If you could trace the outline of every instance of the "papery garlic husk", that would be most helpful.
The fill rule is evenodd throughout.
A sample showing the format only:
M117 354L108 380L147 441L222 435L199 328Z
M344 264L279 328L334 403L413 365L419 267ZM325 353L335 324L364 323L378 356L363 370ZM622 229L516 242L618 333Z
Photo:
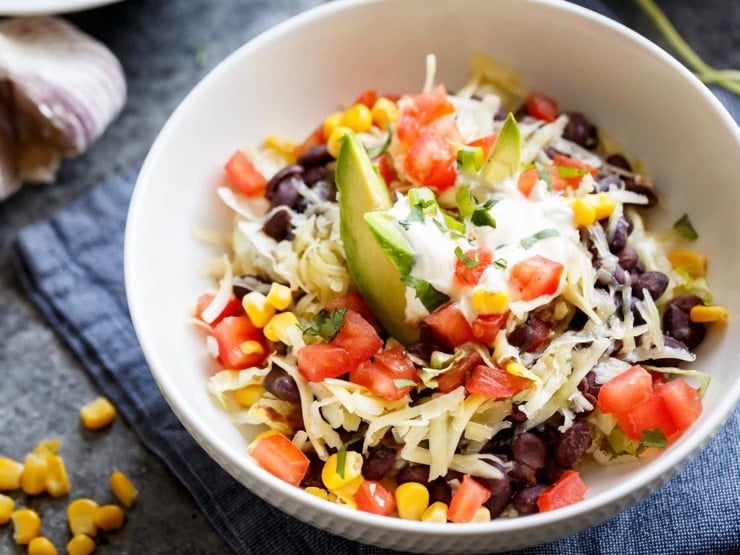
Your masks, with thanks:
M121 110L126 99L126 84L121 64L109 49L62 18L49 16L12 18L0 21L0 199L8 197L25 182L53 182L62 158L80 154L99 138Z

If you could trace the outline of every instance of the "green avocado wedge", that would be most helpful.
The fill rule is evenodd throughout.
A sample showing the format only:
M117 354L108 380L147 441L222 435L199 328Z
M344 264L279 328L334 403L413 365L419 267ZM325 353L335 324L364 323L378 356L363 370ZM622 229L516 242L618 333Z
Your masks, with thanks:
M513 115L509 112L492 149L486 161L481 170L481 174L490 185L494 185L515 174L520 169L521 161L522 141L519 128Z
M365 218L366 214L391 209L392 202L388 188L372 163L359 139L353 133L348 133L343 140L337 160L335 174L340 212L340 232L350 273L359 291L368 302L375 315L385 328L395 338L406 345L418 338L417 327L406 323L405 315L406 301L405 293L406 287L401 280L401 273L376 238Z

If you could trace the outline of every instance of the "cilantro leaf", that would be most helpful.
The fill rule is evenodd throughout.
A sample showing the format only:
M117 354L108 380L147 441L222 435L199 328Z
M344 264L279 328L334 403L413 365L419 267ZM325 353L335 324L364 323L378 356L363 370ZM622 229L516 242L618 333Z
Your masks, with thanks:
M362 439L365 436L361 433L357 433L340 447L337 452L337 466L336 464L337 474L343 479L345 476L346 462L346 458L348 447Z
M654 429L650 430L644 430L640 439L640 443L644 446L649 447L653 447L662 448L666 446L667 440L663 432L659 429Z
M474 257L470 257L466 255L459 245L454 251L456 258L468 269L474 268L478 265L479 261Z
M436 308L448 301L449 297L436 289L426 280L410 275L403 278L402 282L409 287L415 288L416 296L428 311L431 312Z
M538 164L536 167L538 173L539 179L545 181L548 193L553 191L552 178L549 169Z
M541 240L546 238L559 236L558 230L553 228L548 228L541 230L530 236L523 238L520 242L520 246L526 250L530 248L537 242Z
M499 269L503 270L507 268L508 264L507 260L503 259L504 258L501 258L494 260L494 266Z
M320 310L313 318L301 326L301 330L304 335L311 336L319 336L329 341L331 341L343 324L345 314L348 308L335 309L330 313L324 309Z
M698 239L698 234L695 229L689 218L688 214L685 213L673 224L673 228L683 237L689 240L694 240Z

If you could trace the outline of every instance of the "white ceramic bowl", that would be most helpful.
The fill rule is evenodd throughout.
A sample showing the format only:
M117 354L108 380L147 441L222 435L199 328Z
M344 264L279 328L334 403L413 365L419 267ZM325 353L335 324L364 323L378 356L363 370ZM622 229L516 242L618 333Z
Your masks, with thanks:
M629 156L642 159L667 200L666 222L688 211L701 234L699 247L713 262L708 275L718 300L735 314L740 314L739 257L727 255L740 244L737 178L740 173L740 134L735 123L703 85L668 55L635 33L599 15L558 0L381 0L334 2L304 13L253 39L213 70L180 105L157 139L140 174L132 200L126 236L126 284L133 321L154 377L175 413L203 448L226 470L255 493L285 511L316 526L353 539L392 548L429 552L495 551L543 543L591 526L629 507L666 482L702 449L735 407L740 396L740 366L737 348L740 337L740 317L713 331L701 349L698 367L714 375L699 422L653 462L587 470L585 477L592 490L585 501L560 510L519 518L464 525L418 523L371 515L329 504L286 484L259 468L245 453L248 440L208 398L205 387L207 362L202 336L185 321L187 311L202 290L211 285L200 272L214 252L191 237L192 224L224 228L231 219L214 196L225 158L237 147L257 144L269 133L298 139L308 134L317 121L367 88L413 92L423 86L425 54L438 55L438 80L453 88L465 81L470 53L478 50L517 67L526 83L559 99L562 108L582 111L624 145Z

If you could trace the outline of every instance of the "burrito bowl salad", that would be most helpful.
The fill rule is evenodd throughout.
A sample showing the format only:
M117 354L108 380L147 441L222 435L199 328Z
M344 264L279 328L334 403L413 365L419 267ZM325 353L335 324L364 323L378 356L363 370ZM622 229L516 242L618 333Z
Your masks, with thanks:
M326 116L302 143L271 135L261 146L225 155L224 180L217 193L236 218L228 236L228 250L208 267L215 286L198 299L192 320L205 332L205 347L218 369L208 377L208 392L237 425L265 426L246 448L263 469L326 500L376 514L433 522L469 522L553 510L582 500L589 490L579 471L587 464L611 465L656 456L698 419L709 376L690 367L710 325L727 320L727 310L712 303L704 256L690 247L697 234L686 214L671 228L650 232L643 221L660 199L651 181L583 114L561 110L555 98L525 89L512 69L481 55L473 55L469 80L453 93L435 82L435 58L427 58L427 78L422 90L397 95L367 90L344 109Z

